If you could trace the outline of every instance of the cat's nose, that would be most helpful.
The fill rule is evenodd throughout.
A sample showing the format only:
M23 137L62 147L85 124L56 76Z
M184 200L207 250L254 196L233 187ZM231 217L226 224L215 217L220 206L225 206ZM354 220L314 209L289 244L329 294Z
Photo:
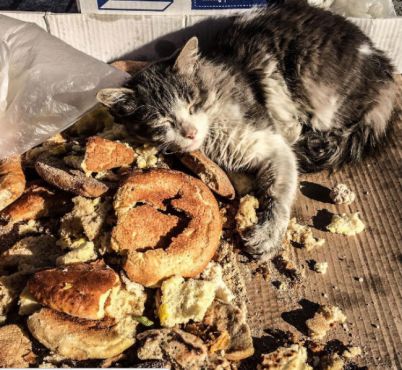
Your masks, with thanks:
M198 132L196 128L185 128L187 129L183 129L183 136L186 138L191 139L195 139L197 132Z

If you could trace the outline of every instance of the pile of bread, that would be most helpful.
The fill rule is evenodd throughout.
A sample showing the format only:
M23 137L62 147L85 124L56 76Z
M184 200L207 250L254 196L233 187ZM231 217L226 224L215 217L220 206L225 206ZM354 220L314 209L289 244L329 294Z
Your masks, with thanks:
M18 158L3 160L0 166L0 367L59 366L81 366L86 359L104 361L94 366L111 366L119 361L128 367L139 363L178 369L229 369L254 353L244 298L244 286L231 245L222 238L225 208L235 196L233 186L223 171L199 152L166 159L152 146L135 144L123 125L116 124L104 108L98 107L65 132L54 137Z

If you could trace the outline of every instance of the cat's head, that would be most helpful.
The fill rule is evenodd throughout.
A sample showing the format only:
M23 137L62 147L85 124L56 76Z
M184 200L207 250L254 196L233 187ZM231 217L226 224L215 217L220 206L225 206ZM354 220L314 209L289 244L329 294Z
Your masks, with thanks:
M141 141L154 143L169 151L192 151L201 147L208 133L209 127L208 115L205 108L205 104L207 97L207 89L199 78L197 72L200 62L198 51L198 41L195 37L189 40L177 56L151 65L142 71L134 75L125 88L109 89L102 89L97 96L98 100L109 108L118 121L125 124L135 137Z

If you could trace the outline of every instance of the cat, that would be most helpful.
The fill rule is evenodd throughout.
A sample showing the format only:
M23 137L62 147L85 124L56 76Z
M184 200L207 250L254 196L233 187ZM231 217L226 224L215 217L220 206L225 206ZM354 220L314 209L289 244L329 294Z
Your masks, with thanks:
M337 168L344 163L360 160L364 153L382 143L390 126L396 95L396 84L393 76L394 70L388 58L354 25L342 17L299 1L286 1L282 4L230 17L228 26L218 34L214 45L200 47L196 37L191 38L178 53L170 58L154 63L131 78L123 88L101 90L96 97L140 140L154 143L167 152L203 150L207 156L229 171L250 171L256 174L257 193L260 200L259 222L243 236L247 252L256 256L270 256L278 250L287 227L297 188L298 170L308 172Z

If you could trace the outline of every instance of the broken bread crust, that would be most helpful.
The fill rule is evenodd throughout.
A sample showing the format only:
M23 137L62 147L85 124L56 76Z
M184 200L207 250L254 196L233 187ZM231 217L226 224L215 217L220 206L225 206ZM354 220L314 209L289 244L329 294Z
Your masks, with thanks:
M118 218L117 225L112 232L115 236L119 234L119 229L124 228L124 215L138 203L150 205L163 213L175 213L180 216L185 224L184 229L179 235L173 237L168 246L164 249L154 245L146 245L130 244L130 237L125 240L112 238L112 248L127 255L126 260L123 267L130 279L145 286L155 286L163 279L176 275L184 277L194 277L203 271L215 253L220 241L222 227L218 204L210 190L199 180L180 172L162 169L157 169L146 172L134 172L126 181L116 194L114 205ZM134 224L131 232L139 234L149 231L153 232L153 224L151 219L146 230ZM154 232L160 235L159 229ZM169 233L175 232L173 228Z
M208 360L207 351L206 347L201 339L191 334L178 329L161 329L157 330L149 330L142 333L137 336L139 343L138 357L142 360L161 360L170 364L176 369L196 370L204 367Z
M134 150L127 145L95 136L96 137L90 137L87 142L85 155L82 167L85 171L94 172L99 172L104 171L118 167L130 165L134 160L136 156Z
M254 355L254 348L250 328L247 323L246 318L246 312L230 304L215 300L212 305L208 310L204 318L203 323L221 333L227 332L230 338L229 346L225 350L225 358L231 361L239 361Z
M178 156L181 162L195 174L212 190L217 194L227 198L232 199L235 197L235 190L230 180L226 174L217 164L212 161L200 151L195 151L187 153L183 153Z
M77 317L85 319L94 320L102 319L105 315L104 308L105 303L113 288L120 286L120 280L118 275L101 261L91 263L78 263L63 267L40 271L34 274L27 284L28 290L36 301L53 309Z
M18 156L16 156L1 160L0 161L0 211L4 209L20 197L23 193L26 185L26 181L24 173L22 169L21 162L21 158Z
M35 363L36 356L32 351L32 344L28 337L19 326L12 324L14 325L7 325L0 328L0 368L26 368Z
M91 177L87 177L83 172L76 170L68 169L63 162L55 157L40 156L34 165L37 172L46 182L59 188L60 189L79 195L86 197L93 198L99 197L108 191L108 186L101 182Z
M138 323L132 318L128 316L124 319L115 323L112 319L98 320L87 320L74 318L62 313L46 308L44 308L29 317L27 321L28 328L34 337L47 348L64 357L73 360L104 359L117 356L135 343L135 338L136 328Z
M68 203L71 197L62 192L55 192L39 184L31 184L26 190L19 199L18 199L3 211L0 216L3 219L9 222L14 223L30 220L35 220L43 217L60 215L64 211L66 211Z

